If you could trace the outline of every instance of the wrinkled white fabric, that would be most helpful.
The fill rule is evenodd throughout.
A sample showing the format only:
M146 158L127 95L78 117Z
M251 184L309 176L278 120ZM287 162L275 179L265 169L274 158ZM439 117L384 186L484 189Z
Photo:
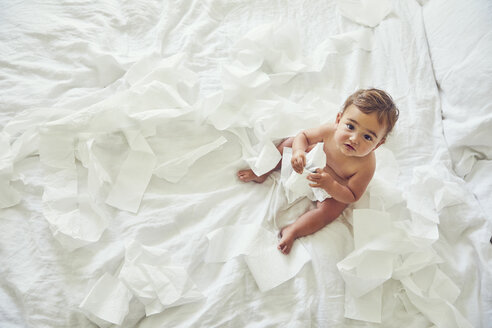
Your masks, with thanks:
M267 230L259 226L252 224L247 225L229 226L212 231L207 236L209 243L205 260L208 262L224 262L240 255L245 255L256 252L260 252L264 248L271 246L269 238L271 233Z
M343 16L356 22L370 27L373 27L379 24L385 16L386 17L390 12L392 8L390 0L337 0L338 9L340 10Z
M10 139L7 134L2 132L0 135L0 208L5 208L13 206L20 201L20 196L16 190L11 187L11 175L13 170L12 165L12 153L10 143Z
M453 172L453 163L444 138L439 89L436 85L419 3L412 1L392 1L392 13L374 20L374 13L383 7L359 8L351 13L362 19L360 23L342 16L338 2L325 0L277 2L172 1L124 2L70 2L17 2L1 7L6 14L0 20L0 123L2 127L0 237L0 317L9 326L107 326L116 321L125 327L198 326L311 326L336 327L377 326L345 318L349 316L390 326L466 326L466 320L476 327L487 320L490 299L490 232L476 200ZM258 175L277 166L280 157L273 144L306 128L334 120L345 98L360 87L378 87L390 92L401 111L399 122L384 146L376 151L378 169L364 196L345 211L344 215L320 231L295 241L294 248L307 251L310 260L288 267L297 251L287 257L276 250L276 233L315 205L304 196L289 204L276 171L262 184L240 182L235 173L250 166ZM264 253L223 256L227 261L206 262L209 233L219 229L251 224L269 231L265 238L255 239L271 243ZM391 218L390 233L354 250L352 209L380 211ZM125 246L135 240L156 257L146 261L125 255ZM96 314L78 308L84 299L102 301L105 291L115 296L115 310L86 301ZM474 148L464 159L460 173L472 168L489 149ZM366 259L382 260L384 270L373 272ZM290 269L264 272L277 262ZM446 321L434 314L446 310ZM480 123L478 137L486 136ZM336 262L348 267L338 272ZM119 273L127 271L125 283ZM200 293L204 298L191 302Z

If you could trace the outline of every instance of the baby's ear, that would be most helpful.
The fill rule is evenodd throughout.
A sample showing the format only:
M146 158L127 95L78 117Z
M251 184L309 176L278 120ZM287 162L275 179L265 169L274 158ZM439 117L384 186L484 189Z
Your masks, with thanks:
M339 112L337 114L336 120L336 124L338 124L339 123L342 116L342 114L343 113Z
M377 144L373 150L375 150L380 146L385 143L386 139L386 137L383 137L379 143Z

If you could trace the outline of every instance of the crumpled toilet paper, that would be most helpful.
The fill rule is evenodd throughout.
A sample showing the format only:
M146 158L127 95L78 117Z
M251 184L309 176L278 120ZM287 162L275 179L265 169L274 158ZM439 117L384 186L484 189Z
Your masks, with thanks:
M182 66L183 56L164 59L156 65L153 61L142 61L132 66L125 78L131 88L75 114L57 114L58 121L44 120L18 131L21 136L11 145L7 136L0 135L0 207L12 206L19 202L20 197L10 185L12 163L38 151L38 137L41 162L48 167L43 198L44 213L56 238L70 250L98 240L107 224L102 205L94 201L93 196L98 197L103 186L109 187L106 203L121 210L137 212L152 173L173 183L179 181L190 165L207 151L219 148L225 139L219 138L177 161L158 163L156 159L159 149L149 147L149 140L162 123L184 119L199 120L236 136L242 141L243 157L257 175L265 174L279 162L280 155L271 141L320 122L299 104L293 105L279 91L285 82L303 72L322 71L328 62L327 54L348 52L358 48L370 52L373 42L372 30L366 28L331 37L319 46L310 58L303 58L298 36L293 29L278 29L275 24L253 31L236 46L234 64L223 68L224 89L200 105L194 105L197 75ZM390 278L401 281L410 303L439 327L470 327L453 305L460 290L436 265L440 260L431 247L439 236L439 216L436 211L459 202L463 195L455 184L443 183L441 177L429 167L424 167L414 173L416 178L406 195L407 207L401 204L401 209L411 211L410 218L388 224L388 213L355 212L355 251L338 265L347 285L346 316L380 323L382 284ZM107 322L119 324L123 322L132 293L145 305L146 313L150 315L170 307L199 299L201 295L193 286L184 268L173 264L167 251L131 243L118 279L106 274L100 278L80 306ZM294 277L311 258L300 241L294 244L291 253L286 257L276 249L277 241L274 233L260 227L247 225L221 228L208 235L210 242L206 261L223 262L238 256L243 257L261 291L267 291ZM388 1L353 1L339 1L342 14L362 24L374 27L388 14ZM113 177L111 168L102 166L93 148L98 137L122 133L127 143L124 159ZM327 198L319 188L309 188L306 169L304 175L286 174L283 169L281 175L290 202L307 195L312 201ZM381 182L372 186L371 205L381 202L389 207L403 201L404 197L377 197L387 186ZM317 145L317 150L307 155L314 157L311 168L325 167L322 146ZM73 157L74 153L88 172L81 176ZM288 124L277 119L282 110L290 110L285 117L292 118ZM350 9L353 3L363 3L366 14ZM86 174L89 192L84 194L82 179ZM284 169L291 168L286 148ZM443 310L446 318L435 315ZM300 86L299 95L307 91ZM44 125L45 129L38 130L38 125ZM255 134L250 138L245 137L247 133ZM19 123L13 122L10 131ZM312 99L320 98L314 93Z
M337 264L339 270L346 284L345 317L372 322L381 322L382 297L382 286L385 281L392 279L400 281L406 293L402 300L406 308L416 308L438 327L470 328L470 324L456 308L453 304L461 292L454 282L439 269L438 264L442 262L432 245L439 237L439 210L447 206L455 205L459 200L459 195L463 195L461 187L451 179L442 179L443 170L438 167L422 166L415 168L413 181L406 192L406 197L393 197L392 200L407 199L408 218L400 218L401 214L394 218L388 212L371 209L353 209L353 218L355 250ZM386 185L379 183L377 188L369 188L372 198L380 199L375 193L387 194ZM392 188L388 189L399 192Z
M108 225L108 217L103 209L96 205L92 197L85 192L86 187L83 181L79 181L80 167L75 165L74 150L74 138L68 134L53 132L48 130L40 132L39 143L39 150L41 162L45 164L44 171L45 186L42 198L43 202L43 213L49 224L55 238L70 251L98 240Z
M278 163L281 159L281 155L275 146L271 141L263 141L259 146L260 150L257 156L252 156L245 159L253 171L258 177L268 172L274 168Z
M182 177L186 175L190 166L194 163L200 158L204 156L210 152L218 148L222 145L227 142L227 139L223 137L219 137L219 138L212 142L199 147L188 153L180 157L163 163L158 165L154 170L154 174L159 177L165 179L170 182L175 183L179 181Z
M253 224L245 225L230 226L217 229L206 235L209 240L209 245L205 259L208 262L224 262L238 256L242 255L250 270L260 290L264 292L276 287L294 277L311 258L309 254L301 242L295 242L289 255L282 254L277 248L278 240L276 235L262 227Z
M448 276L447 276L435 265L434 265L418 271L402 279L401 281L406 290L408 297L415 307L419 309L424 314L438 327L472 328L472 326L452 304L456 301L461 291Z
M114 207L136 213L140 205L143 195L153 173L156 162L156 158L153 151L139 131L131 130L123 130L130 148L128 156L122 165L121 169L107 198L106 203Z
M393 266L393 258L392 254L386 254L378 250L375 244L371 250L371 242L379 237L389 233L391 230L391 220L387 213L367 209L365 210L354 210L353 217L355 252L351 254L359 254L366 246L366 251L365 256L356 256L350 255L340 262L339 261L338 267L346 283L345 308L345 316L348 318L381 323L382 288L381 287L382 283L391 277Z
M312 173L318 168L323 169L326 165L326 156L323 149L323 143L318 143L311 151L306 154L306 164L302 174L299 174L293 170L291 163L292 153L292 149L286 147L283 151L281 175L281 179L289 203L293 202L297 199L304 196L313 201L322 201L331 197L323 188L313 188L308 185L312 182L307 180L307 176Z
M92 287L91 289L80 305L81 309L107 322L112 323L117 325L121 325L129 310L129 302L133 296L129 289L118 279L107 273L105 273Z
M191 279L184 267L173 264L170 252L164 249L142 245L135 241L130 241L126 247L125 260L117 278L105 272L92 287L80 305L83 310L89 314L89 318L97 323L99 319L118 325L122 323L128 313L130 301L134 295L145 307L145 311L147 316L162 312L168 308L201 300L203 296ZM90 316L96 316L95 320Z
M164 311L165 309L183 304L197 301L204 298L190 278L185 268L181 266L173 265L170 252L161 248L145 246L140 244L135 241L131 241L127 247L126 251L124 264L120 272L119 277L133 293L145 306L146 316Z
M158 163L156 154L149 144L149 139L156 134L157 127L169 122L169 117L179 121L192 111L191 106L195 99L197 75L183 65L184 56L174 56L169 58L150 60L145 58L133 65L126 77L130 85L129 89L124 90L76 112L54 109L48 115L23 118L12 122L5 131L22 135L11 146L9 135L3 131L0 135L0 207L11 206L19 201L20 197L10 185L12 178L12 164L26 156L38 153L44 169L43 213L49 223L54 236L65 248L72 250L98 241L109 222L106 204L118 209L136 213L139 209L146 189L153 174L163 175L171 180L182 177L188 171L182 166L178 175L172 173L177 171L174 163ZM223 137L211 145L211 149L199 149L198 157L226 142ZM188 166L197 160L197 156L182 164Z

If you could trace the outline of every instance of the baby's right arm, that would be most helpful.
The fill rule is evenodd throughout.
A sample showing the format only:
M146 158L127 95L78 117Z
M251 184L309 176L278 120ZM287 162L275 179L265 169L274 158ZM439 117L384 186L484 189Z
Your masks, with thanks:
M324 136L328 134L332 125L326 124L318 127L313 128L305 130L296 135L293 142L292 149L292 155L291 164L293 168L297 173L302 174L306 161L305 152L307 148L311 145L316 144L323 141Z
M302 175L303 169L306 163L306 159L305 152L304 150L295 150L297 151L293 151L291 161L292 168L298 173Z

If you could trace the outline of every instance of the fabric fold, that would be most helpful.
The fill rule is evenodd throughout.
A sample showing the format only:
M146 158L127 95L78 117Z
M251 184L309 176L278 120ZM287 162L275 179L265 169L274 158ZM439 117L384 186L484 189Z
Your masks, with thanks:
M13 156L10 143L10 139L8 134L4 132L0 132L0 208L5 208L13 206L20 202L20 195L11 185L11 181L13 169L13 165L12 164L13 160Z
M371 27L376 27L392 10L391 0L337 0L338 8L343 16L357 23Z

